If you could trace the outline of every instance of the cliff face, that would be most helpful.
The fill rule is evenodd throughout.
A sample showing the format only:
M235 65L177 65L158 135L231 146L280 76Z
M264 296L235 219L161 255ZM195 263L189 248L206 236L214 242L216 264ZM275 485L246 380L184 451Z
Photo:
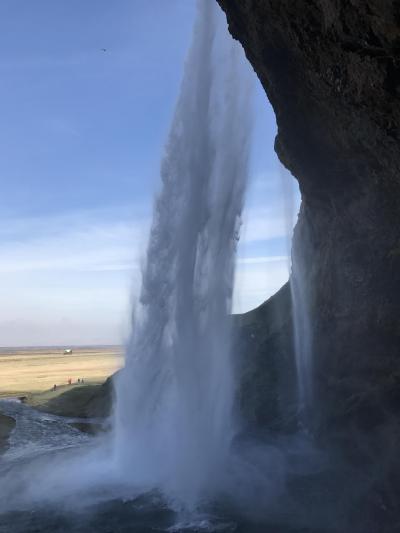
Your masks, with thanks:
M295 359L293 352L293 327L290 288L288 282L273 296L259 307L245 314L233 316L235 336L237 340L236 353L239 359L237 373L241 378L238 394L238 409L245 429L252 431L265 428L269 430L287 433L297 431L297 400Z
M275 147L281 161L299 181L303 201L299 221L295 231L295 243L302 251L306 274L305 285L309 296L314 336L314 379L320 414L319 425L377 426L397 411L400 404L396 391L400 377L400 160L399 139L400 117L400 2L371 0L217 0L226 13L232 35L241 42L276 112L278 131Z

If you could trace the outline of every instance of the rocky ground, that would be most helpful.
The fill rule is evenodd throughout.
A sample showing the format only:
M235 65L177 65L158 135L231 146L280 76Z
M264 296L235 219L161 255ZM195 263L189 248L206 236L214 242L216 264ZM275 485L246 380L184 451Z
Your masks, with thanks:
M11 433L15 426L15 420L11 417L4 415L0 413L0 454L5 451L8 447L9 437Z

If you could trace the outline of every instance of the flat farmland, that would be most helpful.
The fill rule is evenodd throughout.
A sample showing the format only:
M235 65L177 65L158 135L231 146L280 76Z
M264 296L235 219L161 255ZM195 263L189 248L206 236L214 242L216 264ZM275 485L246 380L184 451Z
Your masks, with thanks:
M86 384L101 383L123 365L122 348L115 346L110 347L91 347L73 348L72 354L64 354L64 349L60 348L0 349L0 397L17 396L48 391L55 385L64 389L70 378L75 385L78 379L83 379Z

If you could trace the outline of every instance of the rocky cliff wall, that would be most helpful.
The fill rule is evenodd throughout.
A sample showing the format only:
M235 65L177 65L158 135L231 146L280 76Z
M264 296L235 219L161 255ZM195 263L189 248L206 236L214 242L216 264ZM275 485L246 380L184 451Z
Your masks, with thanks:
M275 145L279 158L298 180L302 195L302 207L294 238L302 251L307 273L305 282L311 305L311 317L314 333L314 380L319 413L319 430L348 424L368 430L386 422L389 417L396 416L400 406L398 390L400 379L400 159L399 138L400 116L400 2L372 0L217 0L227 15L230 31L241 43L263 86L276 113L278 132Z
M266 430L287 433L296 432L298 427L297 414L297 396L295 359L293 351L294 345L291 294L288 282L272 297L257 308L247 313L233 316L234 324L235 352L239 366L236 373L241 377L237 392L238 407L237 411L240 415L243 429L250 431Z

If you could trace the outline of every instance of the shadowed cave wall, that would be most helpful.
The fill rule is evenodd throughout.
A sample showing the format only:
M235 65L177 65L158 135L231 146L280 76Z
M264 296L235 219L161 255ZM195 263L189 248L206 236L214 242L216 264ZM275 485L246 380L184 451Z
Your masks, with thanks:
M400 400L400 163L399 136L400 114L400 2L369 0L217 0L226 13L231 34L240 41L263 86L276 113L278 129L275 146L278 157L299 181L302 197L301 211L294 237L296 245L301 247L306 268L306 286L310 301L313 330L314 381L319 414L315 422L320 431L346 425L363 429L386 423L388 417L397 416Z

